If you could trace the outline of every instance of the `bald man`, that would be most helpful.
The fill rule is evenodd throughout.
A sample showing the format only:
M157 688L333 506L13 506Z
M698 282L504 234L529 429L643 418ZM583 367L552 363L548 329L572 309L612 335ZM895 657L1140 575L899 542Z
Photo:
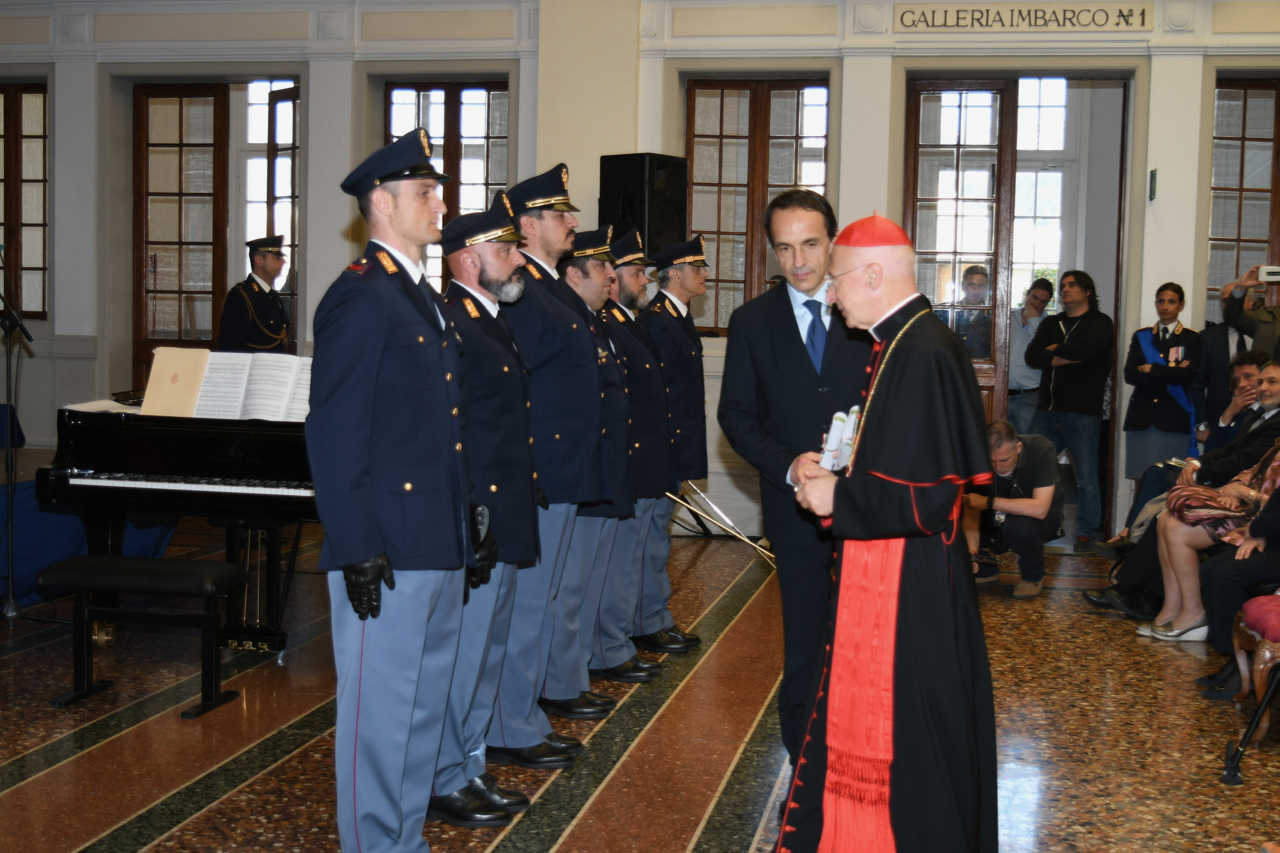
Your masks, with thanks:
M849 467L839 477L819 467L814 453L800 467L796 501L830 524L841 553L840 585L827 675L818 691L815 713L786 809L784 837L791 852L856 850L869 853L994 852L997 848L994 713L990 672L972 578L958 524L962 485L991 482L981 398L963 343L934 314L915 284L915 255L908 236L893 222L874 215L848 226L835 240L827 300L838 307L848 327L868 330L874 339L869 387L862 395L862 423Z

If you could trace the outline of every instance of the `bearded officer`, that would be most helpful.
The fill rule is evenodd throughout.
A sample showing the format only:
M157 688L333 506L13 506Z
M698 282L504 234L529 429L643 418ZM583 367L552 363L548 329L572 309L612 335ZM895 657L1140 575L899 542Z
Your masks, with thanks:
M568 192L567 169L563 165L514 186L508 193L515 227L524 236L527 264L522 268L525 290L520 300L503 309L530 370L530 425L539 485L547 502L538 512L540 555L535 565L517 572L514 608L499 685L499 701L487 734L487 756L490 762L509 762L536 769L566 768L583 748L580 741L555 734L538 702L546 678L555 613L553 598L560 586L578 505L602 500L600 441L602 425L602 392L596 340L579 306L582 301L556 273L557 262L572 249L577 222Z
M703 237L697 236L693 240L669 245L655 254L654 261L660 289L639 317L639 322L657 346L668 398L670 447L677 481L705 479L708 473L702 345L689 310L692 299L706 293L707 265ZM667 568L671 548L669 529L675 506L671 498L661 498L654 513L645 552L645 565L632 640L637 647L659 652L680 653L701 642L698 636L676 629L669 609L670 585Z
M287 263L283 250L283 236L278 235L260 238L247 243L251 268L250 277L234 286L225 297L219 330L218 351L253 352L269 351L283 353L287 351L290 325L288 312L283 300L273 286Z
M450 689L448 709L428 817L465 827L482 828L509 825L512 814L528 809L529 799L520 792L503 789L486 770L485 738L495 705L515 599L517 569L534 565L538 555L537 489L529 416L528 369L502 309L522 296L524 286L519 271L525 262L516 245L521 236L511 223L509 202L500 190L488 211L457 216L443 228L441 246L453 277L445 290L446 314L462 340L463 441L472 483L471 504L487 507L496 563L486 584L475 584L463 609L462 639Z
M434 171L426 130L417 129L369 156L342 184L343 191L357 198L371 238L363 254L330 287L316 310L314 355L306 436L317 506L325 535L320 565L328 573L337 689L336 769L338 826L342 848L349 853L427 853L423 827L446 714L447 690L457 656L466 565L471 562L467 478L462 431L459 345L444 316L442 302L425 280L423 246L440 240L439 221L446 208L437 190L448 177Z

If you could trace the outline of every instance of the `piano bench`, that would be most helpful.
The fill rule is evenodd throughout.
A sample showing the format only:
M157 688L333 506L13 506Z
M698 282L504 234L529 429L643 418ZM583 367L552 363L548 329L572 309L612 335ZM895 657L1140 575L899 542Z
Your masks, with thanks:
M202 701L182 712L182 718L192 719L238 697L237 691L221 691L220 633L218 599L248 580L248 571L229 563L206 561L190 561L103 555L85 555L55 563L42 570L37 580L43 588L75 588L77 597L73 620L73 691L52 700L53 707L62 708L109 688L112 681L93 681L93 623L97 621L142 623L201 628ZM91 604L93 592L108 592L204 598L203 612L199 614L170 614L119 608L97 607Z

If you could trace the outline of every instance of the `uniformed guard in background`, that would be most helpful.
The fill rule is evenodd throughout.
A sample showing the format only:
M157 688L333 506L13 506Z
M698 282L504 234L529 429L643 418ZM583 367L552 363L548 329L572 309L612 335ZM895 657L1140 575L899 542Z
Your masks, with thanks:
M287 263L283 253L283 236L275 235L247 242L251 267L250 277L231 288L224 300L218 342L218 351L287 353L288 349L290 328L288 309L273 285Z
M441 246L453 277L445 289L446 314L462 340L463 441L472 483L471 504L486 506L496 554L489 581L474 588L464 609L458 657L449 692L449 706L428 816L464 827L492 827L510 824L512 815L529 807L529 799L522 793L501 788L486 770L485 736L494 710L515 598L517 568L535 564L538 554L537 486L529 421L528 369L501 308L519 299L524 287L519 271L525 262L516 245L521 236L510 221L511 208L504 192L499 191L488 211L457 216L443 228Z
M669 438L677 481L705 479L708 471L702 345L690 313L689 302L705 293L707 269L703 237L697 236L689 241L668 245L653 256L660 289L638 319L657 346L667 391L670 419ZM632 639L635 646L661 652L683 652L701 640L676 628L669 610L670 584L666 569L670 553L669 527L675 507L673 500L662 498L655 511L645 554L645 571Z
M337 692L335 751L338 829L346 853L427 853L423 830L445 719L449 685L457 656L467 564L473 564L463 426L458 338L445 320L443 303L425 280L423 246L440 241L438 222L445 208L437 189L448 177L433 170L426 130L417 129L369 156L342 184L343 191L357 198L371 238L364 252L330 287L315 312L315 345L306 436L318 511L325 535L319 567L328 572Z
M554 617L553 599L560 585L578 504L602 499L600 449L602 393L596 341L580 309L578 296L558 278L555 268L560 258L572 249L576 225L567 185L567 170L561 165L514 186L507 194L513 210L512 222L524 237L527 263L522 269L525 288L520 300L503 309L530 370L530 425L539 485L548 503L539 510L540 557L534 566L517 572L515 602L500 681L500 700L487 734L487 758L492 762L507 761L531 768L550 769L570 766L582 742L555 734L537 702L545 682Z
M597 719L606 717L615 700L590 691L589 645L619 520L635 515L627 448L630 409L624 374L614 345L599 314L607 300L613 273L610 245L611 227L576 234L572 252L560 260L556 271L576 296L580 314L595 338L601 389L602 420L599 435L603 499L580 505L571 536L565 570L554 601L555 617L547 675L540 706L548 713L571 719Z
M592 629L587 631L590 675L618 682L648 682L661 672L661 665L638 656L629 636L640 590L645 546L659 499L677 489L668 436L669 413L659 354L655 343L635 319L645 302L648 279L645 268L654 262L645 257L639 232L634 229L611 245L615 272L608 299L600 313L618 350L624 370L631 413L627 441L635 508L634 516L620 520Z

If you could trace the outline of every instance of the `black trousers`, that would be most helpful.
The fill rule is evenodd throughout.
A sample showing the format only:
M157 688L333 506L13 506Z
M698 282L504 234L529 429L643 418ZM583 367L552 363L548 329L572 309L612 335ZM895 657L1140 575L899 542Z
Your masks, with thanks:
M1164 594L1163 577L1161 572L1158 554L1158 542L1157 523L1151 523L1143 536L1121 564L1115 579L1118 590L1127 593L1144 593L1156 598L1163 598Z
M1051 511L1043 520L1027 516L1008 515L998 530L1005 548L1018 556L1020 573L1023 580L1033 582L1042 580L1045 573L1044 544L1056 538L1061 525L1061 515ZM980 524L984 534L997 534L993 511L982 511Z
M830 619L830 606L833 589L834 544L828 540L818 540L809 548L786 547L775 543L773 548L781 597L784 639L784 668L778 696L778 705L782 739L793 766L803 743L811 707L823 666Z
M1210 636L1216 651L1228 655L1233 654L1232 633L1235 617L1249 597L1247 590L1252 584L1263 581L1280 581L1280 569L1273 554L1255 552L1244 560L1236 560L1234 550L1214 556L1200 565L1202 599L1209 619Z

